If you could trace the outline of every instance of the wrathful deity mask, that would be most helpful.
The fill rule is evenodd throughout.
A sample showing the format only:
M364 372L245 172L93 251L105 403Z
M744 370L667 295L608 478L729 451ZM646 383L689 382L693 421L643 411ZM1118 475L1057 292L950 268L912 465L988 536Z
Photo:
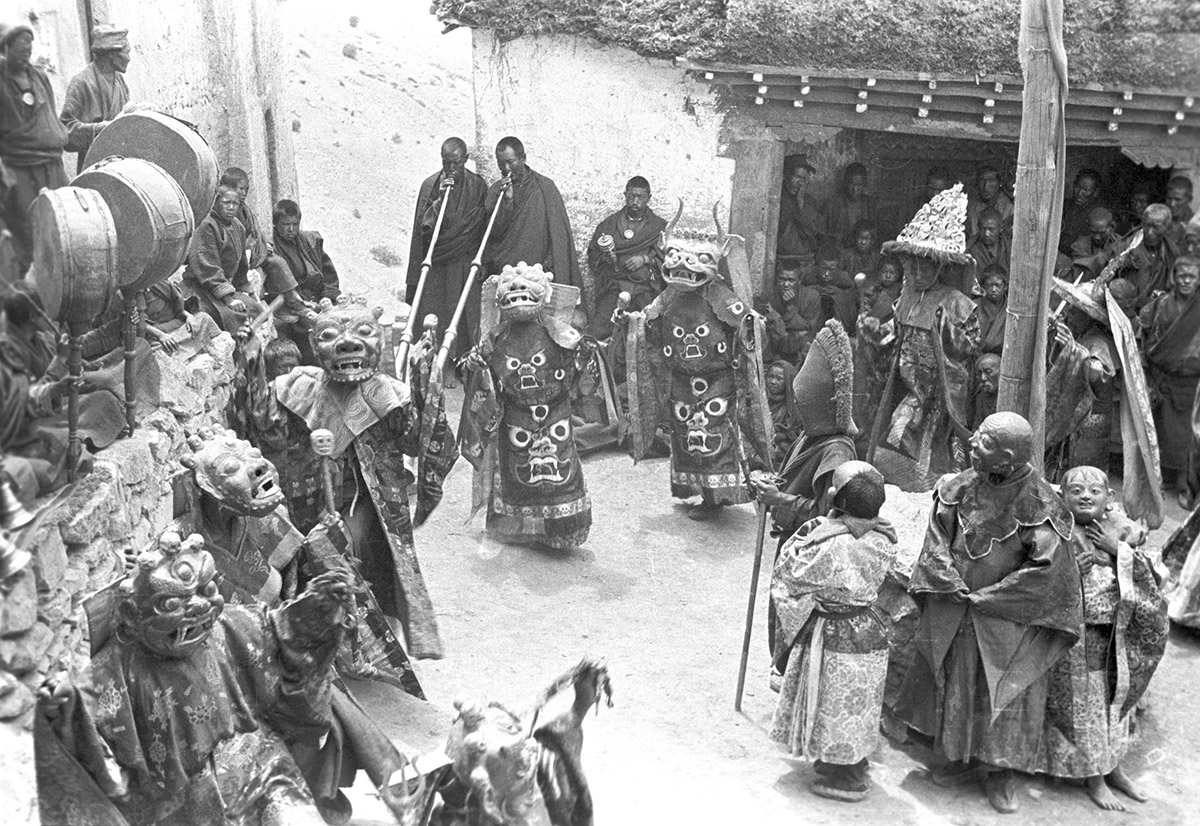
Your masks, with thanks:
M661 317L662 354L670 361L672 370L691 374L708 372L729 363L731 358L731 340L726 328L699 294L686 294L679 297Z
M720 454L728 445L727 441L732 435L732 406L735 392L732 376L719 374L713 377L695 376L677 376L673 379L670 407L676 430L682 436L681 445L687 452L697 457L711 457Z
M454 702L458 715L445 750L453 761L455 773L467 784L487 815L497 822L507 824L526 824L539 798L536 781L539 750L537 743L532 737L526 737L525 728L520 718L497 703L483 704L459 699Z
M383 308L370 309L366 305L350 299L322 310L310 333L313 350L330 380L340 383L360 383L372 377L377 372L384 343L382 327L379 322Z
M541 264L528 265L521 261L516 266L506 265L498 276L495 298L501 320L506 321L524 321L536 318L549 298L553 274L544 271Z
M683 203L681 199L678 212L662 233L662 247L664 251L662 274L665 284L691 289L697 289L720 279L719 270L720 261L728 252L729 240L724 233L717 217L717 204L713 209L713 216L718 231L715 237L693 232L683 231L676 233L674 229L683 209Z
M262 517L272 512L284 503L285 495L280 485L277 471L273 464L248 442L238 438L232 430L212 430L206 428L188 439L188 445L192 452L181 457L181 463L192 471L198 487L228 509L242 516Z
M155 546L139 554L134 569L120 585L120 600L117 606L117 635L122 644L139 644L152 653L167 659L184 659L205 645L224 606L224 600L218 590L217 570L212 556L204 548L203 538L194 534L183 540L177 533L165 532Z
M498 392L521 405L529 405L547 402L568 392L567 382L574 363L574 352L558 346L540 324L523 324L511 327L504 333L503 346L497 346L488 358L489 366L498 383Z
M546 485L555 486L569 482L573 473L575 452L569 416L549 421L551 410L548 405L536 405L529 409L529 418L519 415L510 417L506 428L511 450L512 473L522 484L532 486Z

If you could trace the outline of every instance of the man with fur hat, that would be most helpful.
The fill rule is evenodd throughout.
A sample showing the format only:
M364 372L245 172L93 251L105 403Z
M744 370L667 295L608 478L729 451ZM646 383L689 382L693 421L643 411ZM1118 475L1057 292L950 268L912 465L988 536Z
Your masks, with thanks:
M857 458L853 438L859 432L852 419L853 393L852 349L847 334L839 321L831 320L818 332L793 385L803 435L790 447L777 478L757 470L750 475L757 499L772 510L773 534L779 538L779 548L803 524L828 512L830 507L830 479L837 466ZM770 606L768 631L776 680L787 664L788 651L779 634L773 600Z
M1003 412L987 417L971 438L971 469L938 480L924 546L911 574L909 590L921 608L914 660L905 677L894 711L912 727L933 739L934 750L947 761L933 771L934 783L948 786L981 779L990 802L1000 812L1016 811L1014 770L1038 771L1049 671L1079 636L1082 620L1080 577L1068 541L1072 530L1072 515L1047 481L1030 464L1034 435L1028 422L1018 414Z
M885 324L864 325L859 333L868 352L873 349L875 363L893 362L872 430L867 456L891 482L908 491L930 490L939 474L960 469L966 465L967 410L972 367L979 346L980 328L976 304L952 285L961 284L974 259L966 254L963 227L968 201L959 183L932 199L894 241L883 244L883 252L897 254L904 262L904 283L893 319Z
M7 170L10 180L4 203L5 221L13 237L20 272L24 273L32 263L33 238L27 210L42 188L58 188L68 183L62 162L62 153L68 138L67 131L58 117L53 89L46 73L31 62L34 36L30 25L15 25L0 36L0 161Z
M86 153L95 137L121 112L129 101L129 91L124 76L130 61L130 49L127 30L102 23L93 28L91 42L92 61L69 81L60 119L68 131L67 150L78 153L77 171L83 171Z

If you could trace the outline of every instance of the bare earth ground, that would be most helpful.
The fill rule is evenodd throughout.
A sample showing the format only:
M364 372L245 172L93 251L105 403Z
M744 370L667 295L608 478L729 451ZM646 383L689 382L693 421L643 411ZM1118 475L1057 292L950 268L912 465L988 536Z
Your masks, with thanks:
M616 707L587 720L585 762L601 824L865 824L869 826L1103 823L1200 824L1192 774L1200 764L1200 639L1176 630L1151 690L1152 705L1125 766L1153 797L1130 814L1104 814L1086 801L1081 788L1039 780L1021 782L1021 813L1009 818L994 813L976 789L941 790L923 778L922 749L900 750L884 742L873 758L874 793L863 804L842 804L810 795L811 768L787 757L766 736L776 696L767 689L765 628L766 568L761 584L743 715L732 709L754 540L755 516L750 506L733 507L717 523L693 523L670 498L665 459L633 465L627 456L611 451L584 461L596 519L587 547L564 555L506 546L481 538L482 518L469 523L470 466L461 461L448 481L446 499L427 525L417 531L417 545L447 648L447 659L415 664L427 695L446 709L459 693L525 707L549 681L589 653L606 658L614 681ZM382 302L404 273L377 260L406 257L413 200L419 181L437 168L439 142L450 134L472 137L469 35L460 30L443 37L422 0L395 2L352 0L336 7L313 0L281 0L280 9L292 44L295 133L304 223L322 232L346 284ZM926 500L892 497L887 508L911 554L925 527ZM391 823L365 784L354 793L358 825ZM342 55L345 46L357 46L355 59ZM462 391L450 391L456 414Z

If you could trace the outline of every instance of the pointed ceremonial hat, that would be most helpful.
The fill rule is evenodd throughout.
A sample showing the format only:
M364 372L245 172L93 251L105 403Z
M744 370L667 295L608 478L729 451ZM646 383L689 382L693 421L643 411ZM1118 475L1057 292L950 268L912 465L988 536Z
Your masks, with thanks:
M853 355L849 339L841 323L831 318L817 334L803 364L793 380L793 388L805 435L810 437L837 434L856 436L859 432L853 420Z
M894 241L885 242L881 248L882 253L906 254L933 259L941 263L951 263L966 265L974 264L974 259L966 253L965 225L968 199L960 182L936 195L922 207Z

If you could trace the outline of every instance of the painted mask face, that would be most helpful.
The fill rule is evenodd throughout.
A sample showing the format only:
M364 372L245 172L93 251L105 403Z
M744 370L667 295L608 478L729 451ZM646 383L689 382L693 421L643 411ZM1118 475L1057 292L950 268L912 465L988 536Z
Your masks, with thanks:
M729 363L731 357L732 343L725 327L698 294L681 296L662 317L662 353L669 361L673 370L689 373L710 372L714 367Z
M379 315L363 305L346 304L332 307L320 313L310 334L313 348L320 363L329 378L334 382L351 384L365 381L377 372L383 345L383 331L378 319Z
M276 510L284 501L284 493L280 485L277 471L273 464L248 442L237 438L232 430L190 438L188 443L193 452L181 460L185 466L192 470L198 486L230 510L242 516L263 516Z
M692 239L672 236L666 239L664 261L662 266L663 280L668 284L691 289L697 289L718 279L718 268L723 249L715 242L701 239Z
M1089 468L1082 468L1069 471L1062 485L1062 493L1065 504L1072 514L1077 524L1086 525L1103 518L1109 506L1111 493L1107 481L1100 472Z
M496 301L502 321L512 321L531 320L537 316L548 299L551 287L552 275L543 271L541 264L531 266L506 266L499 275L496 290Z
M224 606L224 599L219 593L216 567L212 556L204 549L202 538L196 534L183 541L177 533L162 534L156 547L142 553L138 558L136 568L121 585L122 600L118 605L119 640L139 643L150 652L169 659L184 659L205 645Z
M509 328L503 339L502 346L497 346L489 358L489 366L497 381L497 391L524 406L546 402L566 392L573 368L573 355L555 343L540 324L521 324Z
M729 447L732 437L732 407L734 399L733 376L721 375L716 377L680 376L675 377L672 388L671 409L673 432L679 436L680 446L694 457L705 458L715 457Z
M565 484L571 480L574 468L575 449L568 406L552 411L549 405L541 404L529 408L529 416L511 415L505 421L510 449L511 472L521 484L529 486L557 486ZM568 416L551 415L552 412Z

